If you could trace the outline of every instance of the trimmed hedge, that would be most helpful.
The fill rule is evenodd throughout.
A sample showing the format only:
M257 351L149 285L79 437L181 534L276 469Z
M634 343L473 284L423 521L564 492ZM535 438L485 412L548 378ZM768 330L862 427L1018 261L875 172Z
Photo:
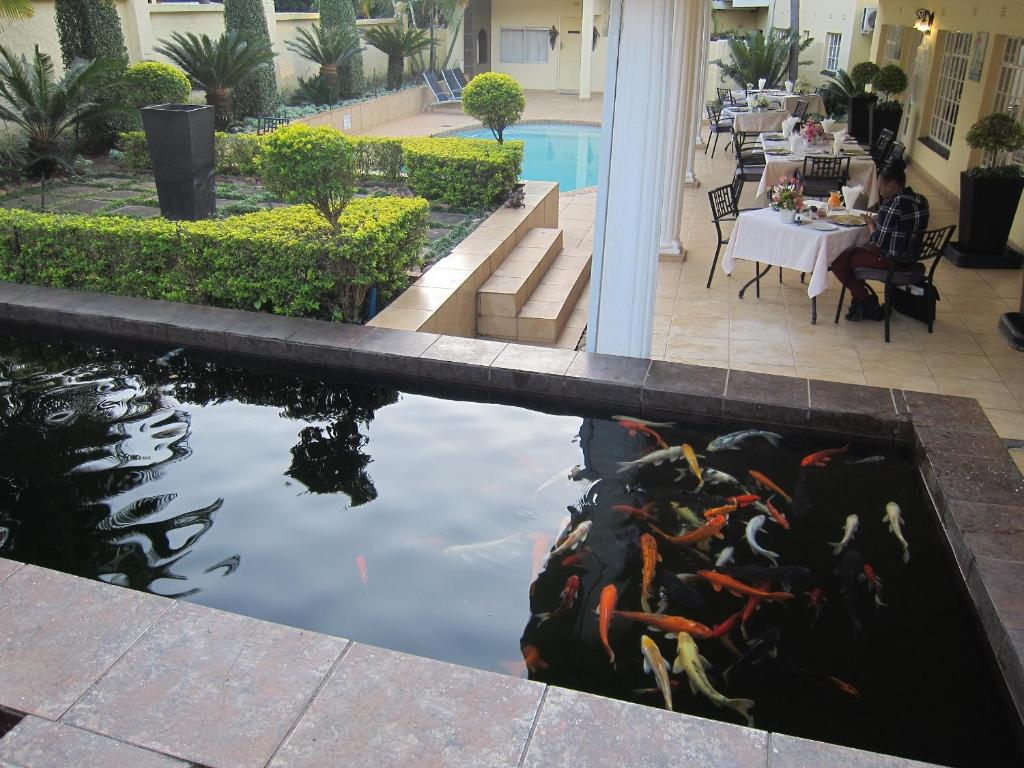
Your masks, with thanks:
M353 136L345 134L345 138L353 149L357 178L389 182L402 181L404 171L409 188L419 196L458 207L485 208L501 200L518 180L521 171L524 145L522 141L508 141L503 144L484 139L408 137L404 138ZM269 135L216 133L218 172L257 176L260 171L260 152L263 143ZM126 164L133 169L150 168L150 162L144 134L140 131L121 134L121 147Z
M174 222L159 218L140 220L122 217L40 213L16 209L0 209L0 280L251 310L256 309L286 315L358 320L367 289L376 283L386 289L403 287L407 268L416 264L425 239L428 204L424 199L390 197L353 200L341 215L339 237L310 205L275 209L218 220Z

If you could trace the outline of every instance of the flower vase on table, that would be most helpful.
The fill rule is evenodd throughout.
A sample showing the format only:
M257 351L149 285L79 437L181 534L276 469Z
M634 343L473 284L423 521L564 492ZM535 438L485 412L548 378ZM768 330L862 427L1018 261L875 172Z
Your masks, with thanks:
M782 223L794 223L798 211L803 206L802 187L800 179L795 177L782 177L779 184L772 187L769 196L771 207L779 212Z

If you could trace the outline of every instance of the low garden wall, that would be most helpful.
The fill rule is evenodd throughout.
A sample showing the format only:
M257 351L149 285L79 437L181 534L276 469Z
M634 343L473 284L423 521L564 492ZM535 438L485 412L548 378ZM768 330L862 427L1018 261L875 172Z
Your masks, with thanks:
M392 93L386 93L374 99L340 107L301 118L297 121L313 126L329 126L349 134L362 133L383 124L418 114L433 100L430 90L426 85L414 88L408 88Z

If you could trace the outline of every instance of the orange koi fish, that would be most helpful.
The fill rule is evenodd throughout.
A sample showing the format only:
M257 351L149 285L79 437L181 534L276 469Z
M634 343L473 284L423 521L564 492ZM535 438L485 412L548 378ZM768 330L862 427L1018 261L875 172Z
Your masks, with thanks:
M535 616L540 619L539 624L556 617L570 610L574 607L575 603L580 587L580 579L578 575L572 575L567 579L564 587L560 595L561 599L559 606L552 612L546 613L540 613Z
M847 452L850 446L848 443L847 445L841 448L829 449L822 450L811 454L803 458L801 462L801 467L825 467L834 456L843 454Z
M722 638L727 636L736 625L742 616L743 611L738 611L713 628L708 638Z
M670 634L684 633L702 639L710 637L712 632L710 628L698 622L679 616L674 616L644 612L619 611L615 610L613 616L642 623L648 626Z
M828 676L828 680L838 689L844 693L854 698L860 698L860 691L852 685L833 676Z
M773 521L780 525L785 530L789 530L790 525L786 517L780 512L775 507L769 499L766 503L767 508Z
M634 437L638 434L645 434L655 439L659 447L668 449L668 445L657 432L646 425L632 420L624 419L617 422L620 426L626 429L630 437Z
M759 607L762 601L761 597L752 595L748 598L747 602L741 612L742 613L740 624L742 633L745 639L747 636L746 625L748 621ZM771 582L759 582L756 586L757 589L765 591L771 586Z
M358 555L355 560L359 574L364 584L364 588L368 588L368 571L366 561L362 555Z
M771 592L750 586L727 575L718 572L706 570L700 570L695 574L710 583L715 591L720 591L724 589L735 596L757 597L762 600L781 601L791 599L794 594L787 592Z
M534 645L525 645L522 649L523 658L527 669L533 674L543 669L547 669L549 665L541 656L539 651Z
M610 662L615 667L615 655L613 650L610 645L608 638L608 632L612 616L615 611L618 595L616 587L612 584L608 584L602 590L600 595L598 612L599 616L599 632L601 641L609 656Z
M734 504L740 509L760 501L761 496L754 494L745 494L743 495L728 497L727 500L729 503Z
M719 516L727 517L731 513L738 510L738 506L735 502L731 502L725 505L709 509L703 512L705 519L710 519Z
M680 546L697 544L713 537L724 538L721 529L727 523L724 516L718 515L710 520L702 527L679 536L671 536L652 524L651 529L665 541L674 545Z
M788 494L784 492L781 488L759 471L749 469L748 473L759 485L772 491L778 494L788 502L792 502L792 497Z
M641 604L645 612L650 612L649 601L652 595L651 588L657 563L661 558L657 551L657 544L655 538L649 534L645 533L640 536L640 543L642 563L642 585Z
M612 510L634 517L640 520L649 521L655 519L651 512L655 506L655 502L650 502L639 508L624 504L612 505Z

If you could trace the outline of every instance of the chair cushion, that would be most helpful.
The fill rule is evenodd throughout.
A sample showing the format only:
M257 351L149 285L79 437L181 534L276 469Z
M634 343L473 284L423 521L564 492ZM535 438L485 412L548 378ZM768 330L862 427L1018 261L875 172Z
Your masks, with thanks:
M924 264L918 262L908 269L895 271L891 284L896 285L915 285L923 279L925 272ZM888 269L865 268L854 269L854 277L858 280L872 280L884 282L888 276Z

